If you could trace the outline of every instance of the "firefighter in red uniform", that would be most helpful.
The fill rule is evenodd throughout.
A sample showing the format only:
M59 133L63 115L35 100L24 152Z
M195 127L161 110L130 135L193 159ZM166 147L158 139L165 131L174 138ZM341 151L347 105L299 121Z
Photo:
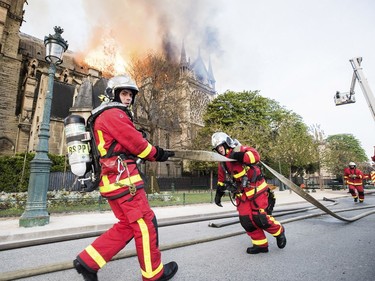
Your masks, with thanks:
M364 199L364 195L363 180L364 176L361 170L360 170L356 168L356 164L354 162L350 162L347 168L344 169L344 179L349 188L349 192L350 192L354 200L354 202L358 202L358 197L360 203L363 203Z
M247 254L268 253L268 242L264 231L268 232L276 238L277 245L280 249L286 246L285 228L271 216L274 202L270 207L269 196L273 196L263 176L259 166L256 165L260 160L260 155L254 148L241 145L226 134L222 132L217 132L212 135L212 146L218 153L225 156L237 160L232 162L223 162L219 163L218 172L218 180L215 198L215 203L222 208L221 199L227 189L235 194L237 210L238 210L240 223L252 240L253 247L247 248Z
M119 221L82 251L72 263L78 272L83 275L84 280L98 280L97 272L134 238L143 280L169 280L174 276L178 269L177 263L173 261L164 265L161 260L161 255L158 245L158 229L156 217L149 205L144 188L144 184L134 159L139 158L150 161L166 161L174 153L166 151L159 147L151 145L133 125L131 107L138 92L138 87L127 75L119 75L109 80L106 92L113 104L115 102L119 103L120 108L111 108L103 111L94 121L94 127L95 141L101 156L100 160L102 169L101 178L99 185L99 190L102 196L106 198L114 214Z

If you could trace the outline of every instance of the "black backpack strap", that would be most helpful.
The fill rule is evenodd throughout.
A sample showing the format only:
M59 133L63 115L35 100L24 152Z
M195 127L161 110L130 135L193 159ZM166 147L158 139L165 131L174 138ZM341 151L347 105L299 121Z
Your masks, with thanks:
M121 154L122 153L113 153L114 149L118 142L115 139L111 144L108 150L106 155L101 157L104 158L109 158L113 156Z
M133 122L133 117L131 111L124 105L120 103L115 102L111 102L106 104L103 104L93 110L92 110L91 114L87 120L87 126L86 126L90 133L91 137L90 143L92 160L91 162L94 178L89 187L90 191L97 189L100 181L101 170L100 161L99 163L100 158L108 158L117 155L124 154L120 152L113 152L115 147L118 142L117 141L113 141L108 150L107 154L103 157L101 156L95 141L94 127L94 123L97 117L103 112L108 109L113 108L117 108L123 110L129 117Z
M263 178L263 174L261 168L259 166L255 165L248 165L249 168L253 170L253 174L251 179L250 180L251 183L254 183L262 179ZM261 174L257 175L257 168L259 169L260 173Z

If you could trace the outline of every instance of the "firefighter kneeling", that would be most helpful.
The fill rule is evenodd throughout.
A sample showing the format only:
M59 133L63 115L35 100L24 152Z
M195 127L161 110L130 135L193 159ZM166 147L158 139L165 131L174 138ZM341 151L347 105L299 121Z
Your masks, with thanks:
M274 200L269 200L273 194L270 190L262 174L260 167L256 165L260 160L260 155L254 148L240 145L238 141L232 139L226 134L222 132L218 132L212 135L212 145L214 150L220 154L229 158L237 160L232 162L220 162L218 169L218 181L215 202L218 206L222 207L221 200L228 186L233 192L233 184L227 184L232 182L237 188L234 194L237 210L239 214L239 219L242 226L250 237L252 241L253 246L246 249L248 254L268 253L268 242L264 231L265 231L276 237L277 245L280 249L284 248L286 245L285 228L271 216Z

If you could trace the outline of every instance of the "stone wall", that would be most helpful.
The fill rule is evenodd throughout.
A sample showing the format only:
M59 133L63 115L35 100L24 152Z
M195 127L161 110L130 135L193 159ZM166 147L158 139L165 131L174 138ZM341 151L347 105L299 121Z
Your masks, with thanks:
M18 55L19 37L19 31L22 20L22 8L24 1L0 1L0 71L0 94L1 96L0 111L1 120L0 125L0 154L13 154L17 142L18 122L18 117L16 114L17 93L19 92L20 82L19 80L22 66L22 60L20 55Z

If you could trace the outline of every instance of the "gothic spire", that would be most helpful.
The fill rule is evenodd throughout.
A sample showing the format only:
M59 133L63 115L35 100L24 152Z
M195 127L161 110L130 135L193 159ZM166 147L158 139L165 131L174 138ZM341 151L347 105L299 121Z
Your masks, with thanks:
M184 45L184 41L182 42L181 55L180 62L181 66L187 66L188 62L187 59Z

